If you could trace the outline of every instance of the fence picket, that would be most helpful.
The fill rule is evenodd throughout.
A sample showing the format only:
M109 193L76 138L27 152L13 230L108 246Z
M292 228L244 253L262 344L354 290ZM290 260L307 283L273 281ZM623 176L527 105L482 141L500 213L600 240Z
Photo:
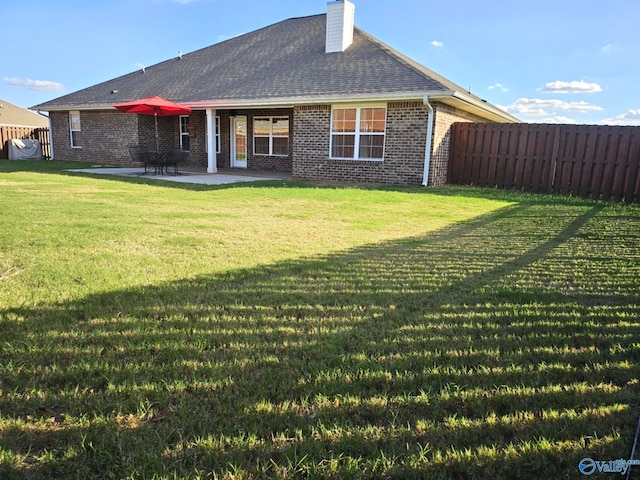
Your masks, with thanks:
M640 196L638 190L638 183L640 180L640 170L639 166L640 160L640 133L636 130L630 130L630 139L629 154L627 158L627 174L623 188L624 196L624 200L628 203L635 201L640 202Z
M14 139L26 139L39 140L41 144L42 154L44 158L51 158L50 149L50 133L48 128L14 127L16 126L2 126L0 129L0 159L8 159L8 146L7 142Z
M449 167L450 183L469 184L510 189L514 188L526 191L569 194L586 198L598 198L640 202L640 127L618 127L583 125L457 123L453 127L450 163Z
M630 137L631 137L629 129L622 129L620 133L616 159L614 166L614 172L612 175L612 196L615 201L619 201L623 198L624 194L623 190L625 182L625 178L628 168L628 160L630 145Z

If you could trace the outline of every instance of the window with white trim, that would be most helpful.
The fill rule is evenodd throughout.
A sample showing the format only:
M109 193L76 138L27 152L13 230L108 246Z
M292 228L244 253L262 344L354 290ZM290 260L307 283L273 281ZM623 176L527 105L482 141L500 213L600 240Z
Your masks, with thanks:
M180 116L180 149L183 151L190 151L189 123L189 116Z
M386 107L350 107L346 108L332 108L330 158L335 159L378 160L383 160L386 130Z
M81 148L80 144L79 144L81 128L80 115L80 111L70 111L69 114L70 138L70 144L72 148Z
M220 139L220 117L216 115L215 130L215 135L216 153L220 153L220 144L221 146Z
M216 115L215 120L215 139L216 153L220 153L220 117ZM208 152L208 129L205 129L205 150L207 154Z
M254 127L253 131L254 139L254 154L259 155L284 156L289 155L289 117L256 117L254 120Z

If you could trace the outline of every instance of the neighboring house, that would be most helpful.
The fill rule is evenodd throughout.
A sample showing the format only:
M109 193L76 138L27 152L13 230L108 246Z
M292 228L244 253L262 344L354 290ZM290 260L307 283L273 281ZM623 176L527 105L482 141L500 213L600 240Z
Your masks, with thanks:
M329 2L327 14L291 19L284 21L33 107L50 113L54 147L58 159L127 164L129 144L155 145L154 118L120 113L112 105L154 95L191 106L191 116L158 118L162 149L178 147L190 151L190 164L215 172L219 168L242 168L291 172L294 177L335 181L440 185L446 182L450 128L455 121L518 122L515 118L396 51L354 26L354 5L346 0Z
M49 124L48 118L12 104L0 99L0 127L16 127L39 128L48 128Z
M36 129L48 129L49 125L48 118L0 99L0 159L12 158L11 150L12 146L10 142L15 139L35 139L41 141L48 137L46 131ZM29 149L29 155L36 155L38 148L33 146L34 150ZM47 155L49 155L48 144L48 139L47 142Z

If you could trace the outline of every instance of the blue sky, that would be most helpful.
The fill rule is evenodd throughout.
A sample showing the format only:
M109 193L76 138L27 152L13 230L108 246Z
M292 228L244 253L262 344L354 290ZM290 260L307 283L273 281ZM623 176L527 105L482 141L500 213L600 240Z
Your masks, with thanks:
M640 125L640 35L638 25L640 6L639 0L540 0L533 2L506 0L459 0L455 2L428 0L353 0L356 6L356 25L396 49L524 121L543 122ZM28 107L174 57L181 51L187 53L288 18L326 13L326 0L104 0L97 2L82 0L5 0L0 7L4 44L0 74L0 99L22 106Z

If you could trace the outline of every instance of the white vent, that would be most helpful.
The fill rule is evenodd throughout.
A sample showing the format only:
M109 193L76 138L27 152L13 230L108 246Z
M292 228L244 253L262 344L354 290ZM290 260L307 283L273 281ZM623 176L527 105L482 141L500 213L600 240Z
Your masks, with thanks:
M339 0L328 3L326 36L326 53L344 52L353 42L354 25L355 17L355 5L347 0Z

